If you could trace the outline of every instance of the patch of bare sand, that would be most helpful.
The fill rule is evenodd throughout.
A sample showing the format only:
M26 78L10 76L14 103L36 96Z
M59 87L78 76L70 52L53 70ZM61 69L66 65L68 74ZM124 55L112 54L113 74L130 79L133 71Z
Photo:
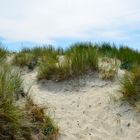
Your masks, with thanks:
M120 101L115 102L114 99L119 98L120 95L118 91L119 89L118 78L114 81L104 81L98 78L97 74L93 75L89 75L78 79L61 82L44 81L38 82L36 80L36 72L32 72L28 73L24 73L23 77L24 81L24 89L33 100L37 104L49 107L49 114L56 122L60 128L60 136L59 140L140 140L140 114L127 104Z

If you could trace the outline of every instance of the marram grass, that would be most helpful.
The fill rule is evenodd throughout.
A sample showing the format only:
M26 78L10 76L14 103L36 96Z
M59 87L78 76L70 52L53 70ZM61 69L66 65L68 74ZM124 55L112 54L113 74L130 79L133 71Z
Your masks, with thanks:
M20 126L21 114L20 112L14 104L14 95L17 94L18 90L20 90L21 82L21 80L19 76L11 70L10 66L3 64L1 64L0 71L0 139L11 139L16 140L14 139L19 139L21 133L19 133Z
M21 109L14 103L16 103L16 99L15 97L20 93L22 81L19 74L13 70L11 66L3 63L1 63L0 72L0 140L29 140L33 139L38 138L38 140L46 139L47 140L57 140L59 132L59 130L50 117L45 115L44 108L38 107L39 106L33 104L30 100L27 100L27 102L25 108Z
M71 77L79 76L84 74L88 72L89 71L93 71L97 70L98 62L98 56L97 49L92 46L93 45L88 44L84 44L80 43L82 44L76 44L72 46L71 47L71 48L67 50L63 56L63 61L64 62L60 62L59 57L60 57L63 55L54 55L57 57L53 57L53 55L50 56L45 59L41 60L41 62L38 69L38 79L46 79L50 80L51 79L57 81L59 81L67 79ZM51 57L51 61L50 59Z
M126 72L124 76L120 81L122 96L123 94L123 99L124 99L130 103L130 104L135 105L140 101L140 67L136 67L130 72Z

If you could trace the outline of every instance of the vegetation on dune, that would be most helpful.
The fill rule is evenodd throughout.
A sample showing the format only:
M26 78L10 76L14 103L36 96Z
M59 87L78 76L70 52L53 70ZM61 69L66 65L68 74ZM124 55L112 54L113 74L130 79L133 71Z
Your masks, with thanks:
M130 71L132 72L126 72L124 76L121 80L120 83L121 87L121 91L123 95L123 99L124 99L130 103L130 104L135 105L138 103L136 102L140 102L140 67L134 67L136 68L132 68L134 69Z
M39 133L38 139L40 136L40 140L44 139L45 140L57 140L59 133L59 129L56 125L51 118L45 115L45 108L41 107L40 107L32 102L32 100L28 99L28 101L25 106L26 114L28 121L30 121L32 128L32 133L33 131L34 135L38 135ZM37 132L34 132L35 131Z
M11 66L1 63L0 72L0 139L3 140L26 140L35 139L32 137L35 137L41 140L43 139L50 140L56 140L58 136L58 128L49 117L45 115L44 108L39 107L35 105L29 101L27 101L25 108L21 109L15 104L16 102L16 97L19 93L20 95L22 81L19 74L12 69Z
M14 58L13 63L14 64L22 68L22 67L27 66L29 66L34 60L33 56L31 56L33 55L29 53L25 53L21 52L21 53L16 54Z
M118 48L114 45L116 44L110 45L112 44L104 42L100 44L95 44L95 46L98 50L101 57L102 56L112 58L117 58L118 54Z
M18 130L20 129L20 124L21 114L19 110L15 107L14 102L14 94L18 94L17 93L20 89L21 81L19 77L16 73L12 72L12 71L9 66L2 64L1 63L0 74L0 139L19 139L20 135Z
M121 60L122 63L121 68L129 70L134 69L132 68L136 66L134 65L138 65L140 62L140 53L139 52L134 50L127 47L120 46L122 47L119 48L118 59Z
M98 65L98 71L100 75L101 78L105 80L113 80L117 74L118 73L119 65L119 61L118 60L114 58L113 58L104 57L100 58Z
M78 44L72 45L70 49L65 52L65 55L61 56L56 53L57 54L53 56L50 52L51 56L47 57L43 60L41 60L38 71L38 79L50 79L58 81L68 79L69 77L73 77L78 76L84 74L89 71L93 71L97 69L98 61L98 57L96 48L95 48L90 44L84 44L82 43ZM63 59L58 59L61 58Z
M140 54L138 51L131 49L126 46L120 46L119 48L114 45L116 44L112 44L104 42L104 43L99 44L85 43L78 43L74 44L68 48L69 49L64 50L60 48L55 49L54 47L50 45L41 47L36 47L31 49L25 48L23 48L20 52L16 54L14 60L14 64L15 64L21 67L27 66L30 69L34 69L36 65L37 67L38 65L38 78L39 80L44 79L50 79L58 81L64 80L70 78L68 77L73 77L85 74L89 71L99 70L99 72L103 74L104 73L103 79L111 79L116 75L118 67L115 62L111 61L112 65L110 66L110 70L106 71L104 71L100 66L100 69L98 68L99 64L99 58L111 58L115 60L120 60L121 62L120 68L123 69L130 70L132 69L140 63ZM59 59L62 55L64 59L62 64Z
M126 46L122 46L122 45L118 48L114 45L116 44L111 45L110 43L101 43L103 44L98 44L94 45L96 46L97 49L98 47L98 51L101 56L103 56L111 58L115 58L121 61L122 65L121 64L120 68L130 70L136 65L140 63L140 53L136 50L134 50Z
M31 48L33 49L24 48L18 53L16 54L14 58L13 63L14 64L22 68L23 67L27 66L27 67L32 70L36 67L34 66L37 66L40 61L42 61L42 57L44 59L45 56L52 56L50 57L54 56L54 58L56 54L56 50L53 47L49 45L50 46L39 47Z
M136 51L125 46L121 46L118 49L114 44L112 45L108 43L97 44L85 43L76 43L69 48L65 50L61 48L56 49L51 46L36 47L31 49L24 48L18 53L14 54L13 64L22 67L26 66L30 69L34 69L36 65L37 67L38 74L37 76L38 80L44 79L57 81L66 80L66 79L80 76L90 72L98 71L102 78L106 80L114 78L118 71L119 67L126 70L124 77L120 80L121 92L125 100L131 104L137 106L140 110L140 66L139 68L140 60L140 52ZM27 99L27 103L23 109L19 109L18 105L15 105L17 97L22 93L22 81L19 74L13 70L10 66L1 61L0 64L1 65L0 70L0 140L28 140L37 138L38 139L55 140L58 138L59 130L50 117L45 115L45 108L40 107L33 103L31 100ZM5 57L7 53L7 50L0 46L0 59Z
M6 55L8 52L3 46L0 42L0 60L6 57Z
M90 43L77 43L79 44L74 44L69 50L67 54L71 61L71 70L73 74L78 75L84 74L86 72L90 70L93 71L97 69L98 61L98 56L97 49Z
M44 79L50 80L59 81L66 79L70 76L70 65L67 63L66 63L62 65L58 64L56 61L52 60L45 60L44 62L43 60L39 66L38 71L38 78L39 80Z

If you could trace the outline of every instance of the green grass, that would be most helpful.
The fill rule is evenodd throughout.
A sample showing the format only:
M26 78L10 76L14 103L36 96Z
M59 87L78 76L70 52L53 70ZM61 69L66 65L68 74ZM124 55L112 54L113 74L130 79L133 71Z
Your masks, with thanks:
M95 44L95 46L98 50L100 55L106 57L113 58L117 58L118 54L118 48L114 45L116 44L112 44L105 42L99 44Z
M5 58L7 53L8 53L7 49L0 43L0 60L1 60Z
M53 47L49 45L49 46L40 47L36 47L31 49L27 48L23 48L19 53L16 53L13 61L13 64L18 66L22 68L23 67L27 66L28 68L33 70L38 64L40 60L41 62L43 58L47 56L47 57L51 56L52 57L56 57L57 53L58 53Z
M37 135L39 140L45 139L50 140L56 140L58 137L59 130L57 126L54 123L51 118L45 115L44 108L39 107L28 100L27 101L25 108L21 109L15 104L16 102L16 97L18 93L19 95L22 88L21 83L22 85L22 81L19 74L13 70L11 66L3 63L1 63L0 72L0 139L3 140L28 140L33 139L33 136Z
M14 106L14 95L19 91L21 86L21 82L20 77L16 74L18 73L12 72L10 66L3 64L1 64L0 73L0 139L18 139L20 136L21 135L17 132L19 131L21 114L18 109Z
M128 102L133 105L137 105L135 104L140 101L140 67L136 67L132 70L130 71L132 72L126 72L126 73L122 79L120 81L121 88L121 92L123 95L123 99L124 99Z
M69 74L69 72L67 72L71 69L68 66L68 64L63 65L63 66L58 64L58 57L56 53L46 53L46 55L41 58L40 61L38 69L38 78L39 80L44 79L50 80L51 79L57 81L59 81L65 79Z
M31 53L27 53L19 52L21 53L17 53L14 58L13 63L13 64L18 66L22 68L22 67L29 66L34 60L34 58L32 54Z
M77 43L79 44L74 44L69 50L67 54L69 58L71 61L71 70L73 75L80 75L84 74L88 71L93 71L97 69L98 61L98 55L97 50L96 48L91 45L93 44L87 43Z
M111 58L122 61L121 62L120 69L125 69L131 71L135 66L140 64L140 53L137 51L127 47L128 46L122 46L118 47L114 44L104 42L102 43L95 44L89 43L77 43L72 45L67 49L58 48L56 49L52 46L51 45L47 45L39 47L31 48L33 49L23 48L20 52L15 55L14 64L21 67L27 66L30 69L34 69L37 65L38 69L38 78L39 80L44 79L50 79L54 80L59 81L67 79L71 77L79 76L85 74L90 71L94 71L98 70L98 62L99 58ZM60 55L65 57L65 61L63 65L59 63L59 59ZM105 76L105 78L110 79L112 79L108 77L114 77L112 76L116 73L117 69L108 73L112 73L111 75Z
M115 44L112 44L104 42L104 43L99 44L95 44L96 48L97 48L100 55L101 56L112 58L115 58L121 61L122 64L120 68L122 69L126 69L129 70L133 69L134 66L140 64L140 53L136 50L130 48L126 46L120 45L122 46L116 47Z
M136 65L139 65L140 63L140 53L137 51L127 47L123 46L119 48L118 59L121 60L122 63L121 68L123 68L129 70L134 69L132 68Z
M59 55L57 54L52 54L50 53L49 57L44 57L44 58L41 62L38 69L38 79L45 79L59 81L68 79L68 78L82 75L88 72L89 71L94 71L97 69L98 63L98 58L97 49L90 44L79 43L72 46L63 54L66 54L62 56L64 56L64 62L59 62Z
M69 63L67 63L63 65L59 65L57 66L55 62L56 61L48 61L48 63L44 62L43 62L39 65L38 72L38 78L39 80L44 79L58 81L64 80L69 78L70 76L70 66L67 64Z

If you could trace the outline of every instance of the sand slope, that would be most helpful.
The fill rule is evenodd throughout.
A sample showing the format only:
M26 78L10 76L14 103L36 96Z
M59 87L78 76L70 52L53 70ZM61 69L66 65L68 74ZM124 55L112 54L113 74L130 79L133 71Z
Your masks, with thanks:
M119 87L117 80L113 82L105 81L99 79L97 74L93 75L89 75L84 77L82 77L76 80L71 80L63 82L56 83L51 81L42 81L38 83L36 80L36 72L29 72L31 73L26 73L22 76L24 80L24 89L33 100L37 104L49 107L49 113L56 122L60 128L60 136L59 140L140 140L140 114L135 111L135 110L125 103L119 102L121 101L115 102L114 100L114 96L117 97L120 95L118 91Z

